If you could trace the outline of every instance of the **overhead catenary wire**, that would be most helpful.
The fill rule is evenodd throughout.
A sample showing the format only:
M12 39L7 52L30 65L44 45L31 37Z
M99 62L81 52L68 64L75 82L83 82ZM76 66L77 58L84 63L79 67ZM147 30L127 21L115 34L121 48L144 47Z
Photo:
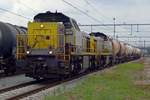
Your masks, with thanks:
M105 18L106 18L110 21L112 21L111 18L108 17L103 14L97 9L96 8L96 7L91 4L88 0L84 0L86 3L87 4L98 14Z
M1 11L7 12L13 15L23 18L27 20L32 20L32 19L24 16L16 13L3 8L0 8Z
M37 13L37 11L31 7L24 3L19 0L18 1L17 3L24 6L25 7L31 10L32 12Z
M92 5L92 3L87 0L83 0L95 11L99 13L96 13L104 17L105 18L106 18L110 21L112 21L111 18L110 18L107 16L106 16L99 11L99 9L96 9L96 7ZM124 27L121 28L124 30L129 30ZM113 26L114 26L114 25L113 24Z
M92 13L93 12L94 12L98 15L102 14L101 15L99 19L103 16L103 17L108 19L109 21L109 17L107 17L101 13L98 9L95 8L95 6L91 5L91 3L86 0L84 0L86 4L88 4L89 5L91 9L93 9ZM111 33L113 32L109 32L110 29L111 30L113 30L112 27L109 27L109 29L108 31L108 28L107 26L107 30L105 33ZM97 29L100 30L98 28L93 28L93 26L92 25L88 25L91 27L91 32L93 29ZM103 23L101 27L104 27L105 27L106 29L106 26L105 26ZM89 10L85 9L85 10L89 12ZM104 31L104 28L103 29L101 28L100 29L102 29L103 30L103 33ZM122 28L126 30L128 29ZM78 2L77 2L78 4L80 3ZM71 4L74 5L74 4L75 3ZM81 7L80 6L80 8L81 8ZM86 8L87 8L87 7L86 6ZM84 8L83 7L83 9L84 9ZM102 23L102 20L101 21ZM112 21L112 20L111 19L111 21ZM104 22L104 21L103 20L103 22ZM80 25L80 24L79 23L79 25ZM114 24L113 25L114 27Z
M62 1L71 6L85 15L89 17L93 20L97 22L103 23L102 22L95 18L91 16L85 12L75 6L68 2L64 0L62 0Z
M62 1L72 7L85 15L95 21L103 24L104 26L103 22L90 15L82 10L78 8L69 2L68 2L64 0L62 0ZM106 26L105 28L107 28Z
M108 31L106 32L107 34L109 30L114 30L110 28L112 27L107 27L103 25L103 27L99 28L95 28L91 26L89 27L91 27L90 30L91 31L95 30L96 29L97 30L102 29L103 31L106 30ZM77 4L79 4L81 2L77 2L78 0L76 2L76 4L75 3L73 3L71 4L81 9L84 9L85 11L85 13L92 12L90 10L86 9L85 10L85 6L84 8L78 5ZM97 12L99 11L95 11L98 10L96 8L92 10L93 13L94 11L97 15L101 15ZM99 18L97 19L100 19L101 23L104 22L101 17L102 16L98 16ZM90 5L85 1L85 0L84 0L86 4ZM92 8L91 5L90 7ZM83 30L85 30L84 28ZM87 8L87 7L86 6L86 8ZM103 14L103 16L104 16L104 15ZM80 23L79 24L80 26Z

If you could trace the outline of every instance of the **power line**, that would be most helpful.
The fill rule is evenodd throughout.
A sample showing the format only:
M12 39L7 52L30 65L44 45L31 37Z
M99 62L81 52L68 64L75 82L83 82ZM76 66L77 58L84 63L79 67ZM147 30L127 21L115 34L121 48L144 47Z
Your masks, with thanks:
M112 20L103 14L97 9L96 8L96 7L91 4L88 0L84 0L94 11L99 12L96 14L99 14L105 18L109 19L111 22Z
M3 8L0 8L1 11L4 11L17 16L23 18L27 20L31 20L31 18L26 17L22 15L16 13Z
M111 21L112 21L112 20L103 14L97 9L96 8L96 7L91 4L88 0L84 0L90 7L91 8L93 9L93 12L94 10L97 15L101 15L102 17L106 18Z
M36 10L27 5L26 4L19 1L18 2L18 3L31 10L35 13L37 13Z
M76 7L78 6L78 8L85 10L85 12L87 12L88 13L89 12L89 9L87 9L87 7L86 8L83 5L80 5L81 4L81 1L78 0L74 0L75 2L72 3L74 5L76 4ZM79 5L78 5L79 4Z
M142 24L115 24L115 26L132 26L130 25L135 26L150 26L150 23L146 23ZM93 26L114 26L114 24L86 24L82 25L79 26L90 26L92 25Z
M150 36L118 36L118 38L150 38Z
M108 18L109 19L108 17L104 15L97 9L86 0L83 1L90 6L93 10L92 12L94 12L98 15L100 15L104 17L104 18ZM84 8L82 8L88 12L89 10ZM103 20L101 20L100 22L101 24ZM79 1L78 3L80 3ZM112 21L111 19L110 21ZM80 8L81 8L81 7L80 6Z
M131 35L134 31L133 31L133 28L135 26L137 27L136 32L149 32L149 31L139 31L139 26L150 26L150 23L141 23L141 24L135 24L135 23L134 24L115 24L115 26L130 26ZM80 27L87 27L90 26L90 27L94 27L94 26L96 27L96 26L111 26L112 27L114 26L114 24L85 24L85 25L81 25L81 24L79 24ZM121 32L121 31L116 31L116 32ZM125 33L126 31L124 31ZM126 30L127 30L127 29ZM122 31L123 32L123 31Z
M71 6L85 15L91 18L92 19L97 22L97 21L101 23L102 23L102 22L91 16L85 12L80 9L76 7L70 3L64 0L62 0L62 1Z
M139 34L140 33L150 33L149 29L148 31L140 30L142 31L138 31ZM115 31L118 33L129 33L130 29L129 31ZM132 33L135 32L136 34L137 31L132 31ZM132 34L131 33L131 35L132 35Z
M6 15L5 15L0 16L8 19L12 19L10 17ZM0 11L0 13L3 13L3 11Z
M127 41L130 42L141 42L145 41L146 42L150 42L150 41L143 40L137 41L139 40L135 41ZM126 41L122 41L120 42L124 42Z
M97 22L103 23L101 21L88 14L75 6L68 2L64 0L62 0L62 1L75 9L79 11L93 20Z
M105 18L106 18L111 21L112 21L111 18L108 17L104 15L97 9L96 8L96 7L91 4L88 0L84 0L90 7L91 5L92 10L93 8L95 12L96 11L100 14ZM127 30L126 28L122 27L122 29ZM114 24L114 26L115 26L115 25Z

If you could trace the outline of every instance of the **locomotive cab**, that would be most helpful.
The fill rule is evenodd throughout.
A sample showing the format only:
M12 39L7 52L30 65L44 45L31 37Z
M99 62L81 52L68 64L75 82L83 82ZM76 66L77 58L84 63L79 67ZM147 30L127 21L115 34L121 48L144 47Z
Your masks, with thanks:
M102 42L101 47L101 54L104 55L111 55L112 53L112 45L111 41L109 37L103 33L98 32L94 32L89 34L96 37L98 37L102 40L99 42Z
M61 13L55 13L48 12L44 13L41 13L35 16L33 22L29 22L28 25L27 41L26 52L26 61L28 66L26 66L26 76L32 77L35 78L41 78L39 77L46 78L53 78L61 76L59 75L69 74L71 69L69 66L71 53L81 52L82 43L80 39L76 40L77 38L75 37L82 35L81 33L80 35L80 30L75 20L68 17Z

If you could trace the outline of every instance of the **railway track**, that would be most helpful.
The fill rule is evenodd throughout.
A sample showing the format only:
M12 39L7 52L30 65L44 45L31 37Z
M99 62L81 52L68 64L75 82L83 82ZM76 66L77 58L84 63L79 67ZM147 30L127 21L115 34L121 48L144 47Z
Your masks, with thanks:
M35 81L22 84L12 87L0 90L0 100L19 100L23 98L37 93L43 90L45 90L49 88L51 88L65 82L68 82L76 79L80 79L82 77L92 73L97 72L103 69L98 69L100 70L95 70L91 72L92 71L87 71L87 72L74 76L68 78L63 80L57 80L45 81L43 80L39 82Z
M68 81L66 80L62 81L57 81L51 82L53 81L47 81L39 83L33 83L35 84L31 83L21 84L21 85L13 87L6 89L0 91L0 100L19 100L19 99L33 94L45 89L55 86L62 83L63 82Z
M47 82L48 81L42 80L38 81L33 81L25 83L10 87L6 88L0 90L0 100L17 100L15 98L19 97L24 94L24 95L34 90L36 90L43 87L44 86L46 86Z
M62 80L51 80L49 81L43 80L39 82L35 81L22 84L12 87L0 90L0 100L18 100L25 97L32 95L46 89L53 87L65 82L71 81L75 79L77 79L91 73L92 72L87 72L85 73L80 74L76 76L75 76ZM99 71L100 70L97 70L93 72Z
M12 87L0 90L0 100L19 100L25 97L27 97L31 95L35 94L43 90L45 90L49 88L51 88L55 86L60 85L62 83L68 82L74 80L78 79L85 76L89 74L91 74L95 72L101 71L102 70L107 68L102 68L104 69L100 68L102 69L95 70L91 72L91 71L86 72L72 77L64 79L65 80L52 80L48 81L44 80L39 81L35 81L22 84ZM111 66L107 67L108 68Z
M37 83L37 81L30 81L32 82L28 82L17 85L9 87L2 89L0 89L0 94L2 94L6 92L20 88L30 85Z

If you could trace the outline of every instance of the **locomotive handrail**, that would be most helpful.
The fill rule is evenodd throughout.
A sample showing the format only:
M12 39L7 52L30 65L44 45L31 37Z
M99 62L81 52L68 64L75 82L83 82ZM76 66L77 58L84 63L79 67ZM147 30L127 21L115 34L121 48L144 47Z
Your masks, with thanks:
M16 59L19 60L23 59L25 56L26 55L25 52L26 49L25 44L27 40L26 39L26 35L24 34L17 34L16 37L16 43L17 41L16 46Z
M66 38L65 34L54 35L48 34L26 34L28 35L22 34L18 34L17 37L17 46L16 57L17 59L21 59L25 57L26 56L26 52L29 44L34 44L33 43L33 41L30 43L30 38L32 41L35 36L37 40L36 41L35 46L30 47L32 51L33 48L40 49L41 47L37 45L40 45L40 43L44 44L45 43L44 41L46 41L46 43L48 43L50 49L55 51L55 55L62 56L63 56L65 60L67 55L68 56L72 54L76 54L76 47L77 49L76 45L69 43L70 40L71 42L71 38L69 38L66 42ZM84 46L85 48L82 47L82 53L85 54L90 53L91 55L95 54L99 54L97 50L90 47L89 48ZM57 40L56 43L57 43L56 45L53 41L56 39ZM45 47L45 49L47 48L48 50L48 47ZM21 43L21 41L23 42L25 43ZM90 40L86 40L89 41L90 43ZM81 44L84 45L84 43Z

